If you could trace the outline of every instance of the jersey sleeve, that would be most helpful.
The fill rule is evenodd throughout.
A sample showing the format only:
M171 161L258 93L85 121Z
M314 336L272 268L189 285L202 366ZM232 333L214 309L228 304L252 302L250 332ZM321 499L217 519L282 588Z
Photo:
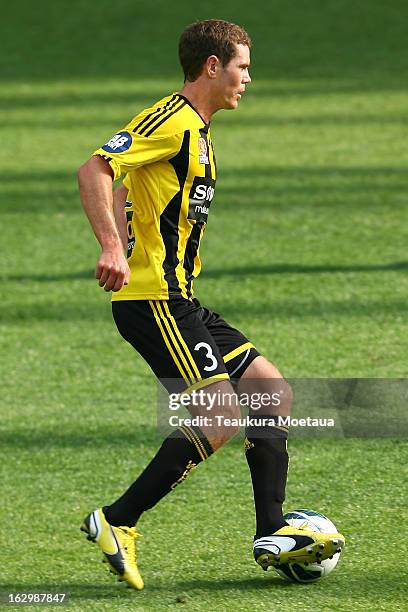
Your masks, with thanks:
M182 138L182 134L173 134L156 137L145 137L134 133L130 130L125 130L117 133L104 145L96 150L92 155L99 155L108 161L114 173L114 180L127 173L144 165L163 160L168 160L177 154L181 146Z

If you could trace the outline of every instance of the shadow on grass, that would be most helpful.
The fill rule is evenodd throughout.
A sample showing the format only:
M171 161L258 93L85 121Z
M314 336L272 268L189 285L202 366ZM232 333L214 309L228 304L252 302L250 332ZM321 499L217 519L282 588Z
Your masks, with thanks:
M224 167L220 172L217 193L217 200L222 206L222 211L228 213L228 209L248 212L248 201L256 201L257 208L270 212L291 206L291 212L295 206L302 215L321 208L329 212L340 207L343 212L345 208L352 214L366 212L372 214L376 208L383 215L388 213L387 203L392 195L406 194L408 186L408 174L405 168L380 166L347 168L336 166L295 167L287 168L274 165L266 167L246 166L244 175L240 169ZM11 171L0 175L1 188L0 193L1 212L21 215L21 205L30 215L35 213L46 214L62 213L67 214L82 214L79 199L76 175L76 168L69 171L59 171L31 172ZM380 192L388 195L385 200L377 201ZM27 188L30 192L29 206L27 209ZM79 166L86 159L77 161ZM23 183L26 187L23 191L21 187Z
M161 0L155 3L139 3L123 0L118 4L103 0L99 0L97 12L92 11L93 3L71 2L71 10L64 20L59 19L58 6L50 0L43 0L40 20L36 3L26 3L22 12L20 3L10 3L3 17L4 23L2 41L4 49L1 74L3 79L40 81L67 78L108 78L112 75L126 79L149 78L153 74L173 75L177 68L176 50L181 28L198 17L197 6L186 0L182 0L169 10L169 6ZM233 15L249 29L254 41L253 77L276 75L286 79L288 74L296 78L308 72L314 75L340 75L350 78L374 76L385 88L392 75L403 90L406 67L406 34L403 24L406 4L401 0L396 0L392 3L343 1L340 6L336 3L309 0L308 4L277 1L272 3L252 2L250 12L247 2L240 0L223 6L225 13ZM205 13L207 17L216 12L217 2L206 3ZM32 49L36 49L36 62L28 62ZM15 49L15 31L19 31L19 47ZM115 42L115 53L110 52Z
M369 188L371 182L376 181L372 186L373 191L378 189L378 179L382 177L408 179L407 169L403 166L397 167L389 166L354 166L350 167L336 166L293 166L289 167L274 165L269 165L265 167L258 165L246 165L244 178L248 179L252 178L259 179L264 178L269 190L274 187L272 179L280 178L289 179L303 177L308 181L319 178L342 179L356 179L359 184L362 179L366 179L368 184L364 186ZM0 174L1 183L3 188L15 187L21 193L19 182L23 181L35 184L47 194L51 182L62 186L69 180L76 179L76 170L32 171L23 172L19 170L11 170L6 173ZM236 167L229 167L223 166L219 173L220 181L228 177L237 182L242 176ZM239 186L235 189L239 192Z
M401 261L384 264L364 264L342 265L321 264L313 265L291 264L254 265L250 266L229 268L225 267L217 269L216 268L204 270L199 278L220 278L228 276L239 277L239 276L291 274L351 273L370 272L404 271L408 270L408 261ZM94 269L74 272L69 272L49 274L39 274L35 273L4 275L0 275L1 280L8 282L57 282L71 280L94 280Z
M53 428L40 430L27 429L5 431L0 433L0 443L2 447L9 447L25 449L30 448L40 448L44 450L58 448L79 448L88 447L93 448L118 447L127 446L132 447L136 445L151 446L155 448L160 445L162 438L154 427L146 425L123 428L115 427L106 427L104 432L104 426L99 424L95 430L84 434L75 431L62 433Z
M400 299L387 302L381 297L369 300L362 295L357 299L348 299L328 301L317 299L306 298L302 301L295 301L295 299L275 300L266 295L265 299L260 299L256 302L249 298L245 300L242 296L239 302L235 301L224 302L218 299L217 304L207 304L207 306L221 312L225 317L241 315L251 315L260 318L270 317L273 313L274 319L307 319L311 317L316 317L328 319L334 317L376 317L406 314L407 304L405 299ZM105 301L89 305L80 303L42 304L16 304L0 307L0 320L3 325L8 324L31 325L35 322L42 322L57 321L62 323L67 322L86 322L110 318ZM325 288L323 284L316 284L315 289L324 293Z
M82 279L95 281L95 269L93 269L71 272L47 274L28 273L26 274L15 274L7 276L0 275L0 279L5 281L20 282L55 282L71 280L82 280Z
M313 265L291 264L262 265L232 268L210 269L202 273L202 278L220 278L226 276L268 275L273 274L309 274L332 273L384 272L387 271L406 271L408 268L408 261L396 262L386 264L364 264L342 265L321 264Z
M126 106L133 107L136 114L146 105L150 104L174 91L180 90L182 83L179 74L175 73L163 78L159 77L152 83L147 79L143 79L144 91L130 88L123 92L123 83L119 80L112 86L103 79L95 83L94 90L89 90L90 86L88 82L86 91L77 84L71 85L71 91L61 90L60 80L51 81L46 93L36 90L34 80L29 90L10 94L5 87L0 93L0 110L19 109L31 111L35 109L43 110L54 109L53 120L58 126L72 128L72 122L58 115L58 110L61 106L65 110L69 108L76 112L79 123L75 120L75 127L102 125L102 118L96 109L105 105ZM392 92L399 92L403 90L397 73L385 82L377 74L377 79L360 77L346 81L303 77L296 80L282 83L278 81L268 80L256 81L246 94L249 100L254 101L290 97L306 97L333 94L349 94ZM347 114L347 108L337 114L327 113L312 115L285 117L276 114L275 124L317 125L342 123L347 124L372 123L405 123L408 115L404 113L396 115L387 113L381 114ZM242 114L222 113L217 118L214 124L223 123L227 124L238 123L242 129ZM259 117L248 114L245 110L245 124L258 124L265 127L265 116ZM28 126L42 124L45 120L44 116L32 114L24 125ZM103 121L119 121L123 111L120 109L109 117L103 113ZM18 126L22 123L8 119L7 127ZM81 116L90 110L92 115L87 123Z
M8 583L0 585L3 597L3 601L0 599L0 605L4 602L4 593L66 593L68 597L66 605L72 603L77 599L92 599L99 600L107 599L130 598L138 595L135 591L122 585L108 584L96 584L74 583L24 583L14 584ZM60 604L60 607L66 604Z
M408 114L393 115L384 111L384 114L358 114L352 115L323 113L319 115L292 116L286 117L272 114L268 116L269 128L289 128L295 126L317 127L332 126L349 128L363 126L405 126L408 119ZM75 120L75 129L82 128L89 130L93 128L100 128L101 138L105 130L112 124L112 131L118 130L125 126L146 104L142 104L137 101L128 100L130 109L127 116L123 111L109 115L101 110L99 115L95 115L91 118L83 116L85 110L77 108L73 103L71 109L77 113ZM244 120L241 115L226 119L222 117L220 121L214 121L215 125L235 126L242 130L251 130L259 128L265 130L265 117L246 114ZM24 122L25 128L47 128L50 120L45 116L32 114ZM63 115L59 116L55 112L54 117L53 130L72 130L72 119L67 118ZM7 123L7 129L18 128L21 124L21 119L9 119ZM20 100L19 106L31 110L30 105L22 105ZM53 105L50 101L45 108L53 109ZM150 96L150 100L156 100L157 96ZM7 100L6 108L10 104ZM2 105L0 100L0 111ZM143 101L147 103L145 97ZM99 100L100 104L104 102Z
M143 597L145 604L150 592L152 596L163 593L167 600L177 602L177 593L197 590L210 592L238 590L236 592L276 588L282 589L296 588L296 585L282 581L278 576L270 576L267 580L263 580L259 577L255 578L244 578L212 580L196 579L188 581L171 581L170 585L163 582L148 584L145 590L139 593L123 584L116 584L112 578L112 584L88 584L75 582L57 583L23 583L15 584L7 583L0 586L2 592L18 593L16 592L47 593L66 592L69 596L69 601L73 602L77 599L110 599ZM185 603L193 600L188 599Z
M180 595L187 596L183 603L194 603L200 595L235 590L237 594L251 591L256 592L267 590L291 591L295 592L300 589L313 589L317 598L321 593L322 583L301 586L293 583L285 582L271 573L265 579L260 576L252 578L205 579L199 578L186 581L181 580L177 581L172 580L170 584L164 582L147 584L145 590L140 593L121 584L89 584L77 582L56 583L6 583L0 586L2 593L11 592L43 592L47 593L64 592L69 593L71 603L78 599L101 600L105 599L124 600L132 599L133 603L149 604L149 596L162 595L169 604L173 602L180 604ZM369 589L370 597L378 597L382 600L393 601L395 597L399 595L404 596L404 585L397 576L386 576L380 571L378 576L362 576L357 593L354 585L349 595L352 601L358 601L366 598L366 593L364 589ZM324 589L330 595L330 587L339 585L333 583L324 583Z
M264 579L259 578L247 579L223 579L215 581L211 579L195 579L188 581L178 583L179 587L186 591L197 589L207 592L229 590L236 588L240 591L253 590L259 591L265 589L279 589L289 590L293 589L299 593L299 587L303 591L303 589L314 589L317 598L322 593L321 588L323 588L329 595L331 587L338 587L338 583L322 581L308 585L302 585L286 582L271 573ZM359 588L357 592L354 585L349 594L352 600L358 600L366 598L366 593L365 589L369 589L370 597L377 597L381 600L385 599L389 601L397 595L401 595L405 599L405 583L397 576L393 575L389 576L385 575L380 568L377 576L369 575L362 575L359 584Z
M142 106L160 97L160 90L156 88L151 90L147 89L150 84L146 83L146 91L140 92L136 91L124 92L116 91L107 93L95 91L80 91L69 93L59 91L56 86L55 92L50 88L46 94L36 93L34 88L28 93L10 95L6 91L0 95L0 110L14 109L26 109L31 111L37 108L41 110L48 108L55 110L54 119L60 126L57 107L71 107L80 115L84 108L90 109L94 114L94 120L95 124L102 126L102 117L96 114L95 108L104 104L135 105L135 113L139 112ZM34 125L38 119L42 123L42 118L36 118L33 114L28 123ZM163 83L162 93L163 97L168 94ZM64 124L72 129L72 123L67 120ZM103 122L108 121L104 113ZM120 115L119 111L116 116L117 122ZM92 124L92 120L87 126L89 128ZM13 126L8 123L8 128ZM76 121L74 126L78 127Z

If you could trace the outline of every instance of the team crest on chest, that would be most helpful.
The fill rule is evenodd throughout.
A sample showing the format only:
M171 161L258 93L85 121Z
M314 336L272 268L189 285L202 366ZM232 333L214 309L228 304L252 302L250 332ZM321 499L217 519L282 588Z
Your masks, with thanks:
M199 158L199 163L202 164L209 164L208 153L208 149L206 140L202 137L201 136L198 140Z

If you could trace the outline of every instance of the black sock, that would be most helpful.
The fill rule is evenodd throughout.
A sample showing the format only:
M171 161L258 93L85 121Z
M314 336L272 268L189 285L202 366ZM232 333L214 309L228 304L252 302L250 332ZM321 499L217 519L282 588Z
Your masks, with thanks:
M107 520L112 526L134 526L142 513L153 506L187 477L189 473L196 465L210 456L213 451L207 439L198 427L190 427L182 426L166 438L154 458L137 479L121 497L111 505L104 508L104 513Z
M282 504L285 498L285 494L288 466L287 439L288 434L286 430L274 427L253 425L246 428L245 451L247 460L250 470L253 487L256 516L256 537L269 535L288 523L283 518ZM270 419L272 417L256 416L256 420L263 419Z

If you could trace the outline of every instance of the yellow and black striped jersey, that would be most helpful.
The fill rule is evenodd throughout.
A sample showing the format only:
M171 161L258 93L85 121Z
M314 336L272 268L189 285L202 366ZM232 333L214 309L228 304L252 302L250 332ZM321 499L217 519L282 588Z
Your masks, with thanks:
M130 283L114 294L112 300L153 299L162 300L178 294L188 299L193 295L192 282L201 270L199 247L205 228L211 203L213 199L216 177L216 165L209 127L185 97L176 93L161 100L135 117L128 125L94 153L106 159L111 166L115 179L125 175L124 183L128 190L128 201L126 205L128 240L128 261L131 271Z

